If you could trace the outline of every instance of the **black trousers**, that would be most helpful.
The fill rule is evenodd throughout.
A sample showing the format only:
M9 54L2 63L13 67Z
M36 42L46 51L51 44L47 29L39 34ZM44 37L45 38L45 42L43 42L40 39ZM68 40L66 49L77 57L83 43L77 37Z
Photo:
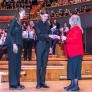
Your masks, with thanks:
M40 41L38 42L37 42L36 46L36 50L37 64L37 85L40 85L45 83L46 69L47 64L48 60L49 48L49 47L48 43Z
M34 40L33 39L29 39L28 41L28 39L24 39L23 41L24 53L24 60L28 60L26 59L31 60L32 58L32 48L34 44Z
M54 39L52 42L52 43L53 55L55 54L56 46L59 41L58 39Z
M12 45L7 48L8 50L8 56L9 62L8 60L9 72L9 86L16 86L20 85L20 79L21 65L21 51L22 47L20 46L18 46L18 52L16 55L13 51L13 46Z
M81 77L81 73L82 61L82 56L75 56L73 57L69 57L67 68L67 78L68 80L79 79L80 81Z

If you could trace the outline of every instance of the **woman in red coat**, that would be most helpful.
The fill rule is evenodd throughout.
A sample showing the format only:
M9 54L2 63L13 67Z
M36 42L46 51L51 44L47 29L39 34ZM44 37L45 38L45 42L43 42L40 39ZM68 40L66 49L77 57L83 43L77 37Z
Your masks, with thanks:
M68 86L63 88L66 90L69 91L76 91L80 89L78 85L78 80L82 79L81 78L81 72L82 60L83 52L84 54L83 47L83 43L82 38L83 30L81 26L81 24L80 17L77 15L72 15L69 20L69 23L71 27L66 36L62 36L62 40L66 41L65 42L64 49L65 54L68 58L67 73L67 79L70 80L71 80L71 84Z

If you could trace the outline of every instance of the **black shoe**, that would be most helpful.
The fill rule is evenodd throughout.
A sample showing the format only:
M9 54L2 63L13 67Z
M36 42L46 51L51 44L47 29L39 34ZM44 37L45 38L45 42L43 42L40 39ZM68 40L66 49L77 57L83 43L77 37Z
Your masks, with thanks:
M26 86L22 85L17 86L23 89L25 89L25 87Z
M42 87L39 85L37 85L36 88L39 89Z
M63 88L66 90L68 90L74 86L70 85Z
M19 86L12 86L8 88L11 90L23 90L25 87L21 85Z
M41 84L41 87L44 88L49 88L49 86L45 84Z
M79 91L81 89L77 86L71 88L67 91Z
M17 90L23 90L25 88L22 86L18 86L14 89Z

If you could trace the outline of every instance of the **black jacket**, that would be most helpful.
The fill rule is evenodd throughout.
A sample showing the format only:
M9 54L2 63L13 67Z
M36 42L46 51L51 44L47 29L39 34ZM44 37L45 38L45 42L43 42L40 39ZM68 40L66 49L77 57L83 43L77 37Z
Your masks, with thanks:
M22 29L20 25L18 23L16 19L13 19L10 23L8 29L8 33L5 44L9 46L9 45L16 44L20 46L22 46Z
M48 42L51 47L51 45L52 39L50 38L49 37L50 32L51 34L50 28L50 24L49 26L48 22L43 23L40 19L35 25L36 34L37 38L36 40L39 41L44 41Z

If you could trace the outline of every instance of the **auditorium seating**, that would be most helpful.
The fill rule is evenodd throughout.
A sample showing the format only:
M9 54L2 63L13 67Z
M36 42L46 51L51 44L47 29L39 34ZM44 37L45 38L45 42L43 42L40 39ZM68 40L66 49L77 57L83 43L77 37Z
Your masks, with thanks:
M52 3L50 0L46 2L47 7L52 7L63 6L68 5L79 4L84 3L91 2L91 0L52 0Z
M46 9L48 12L51 18L59 18L66 17L66 14L65 13L68 8L68 12L69 11L67 15L71 15L70 16L75 13L79 13L77 14L81 13L85 13L91 11L92 7L92 1L86 1L88 2L83 2L76 4L78 3L74 4L66 5L58 6L50 7L46 7ZM36 11L40 9L39 6L35 5L36 6L31 6L33 7L31 11L30 12L30 17L33 21L35 19L36 21L39 17L39 11ZM43 5L43 4L42 3L42 5ZM36 8L35 9L35 7L36 7Z
M59 15L62 15L63 12L63 16L65 16L65 12L67 8L69 12L68 13L69 16L72 13L74 14L76 12L76 13L87 12L90 11L90 9L92 9L92 1L88 1L89 2L79 3L79 4L63 5L64 6L46 7L46 8L49 13L51 15L53 10L54 15L56 15L54 17L55 18L60 16L61 18L62 16ZM56 16L58 14L59 16Z
M39 13L42 8L43 8L44 4L44 3L45 2L42 1L38 2L38 5L32 5L32 9L30 10L30 14L29 15L31 20L36 19L38 19L40 14Z
M12 16L16 15L17 10L15 9L7 9L9 10L5 9L1 9L3 10L0 10L0 16Z
M1 10L0 11L0 29L7 29L8 25L11 19L12 20L13 19L16 14L17 16L17 9L3 9ZM29 9L26 9L26 17L25 15L22 21L28 21L29 19L29 14L28 16L29 12Z
M0 28L3 29L7 29L8 25L8 21L0 21Z

